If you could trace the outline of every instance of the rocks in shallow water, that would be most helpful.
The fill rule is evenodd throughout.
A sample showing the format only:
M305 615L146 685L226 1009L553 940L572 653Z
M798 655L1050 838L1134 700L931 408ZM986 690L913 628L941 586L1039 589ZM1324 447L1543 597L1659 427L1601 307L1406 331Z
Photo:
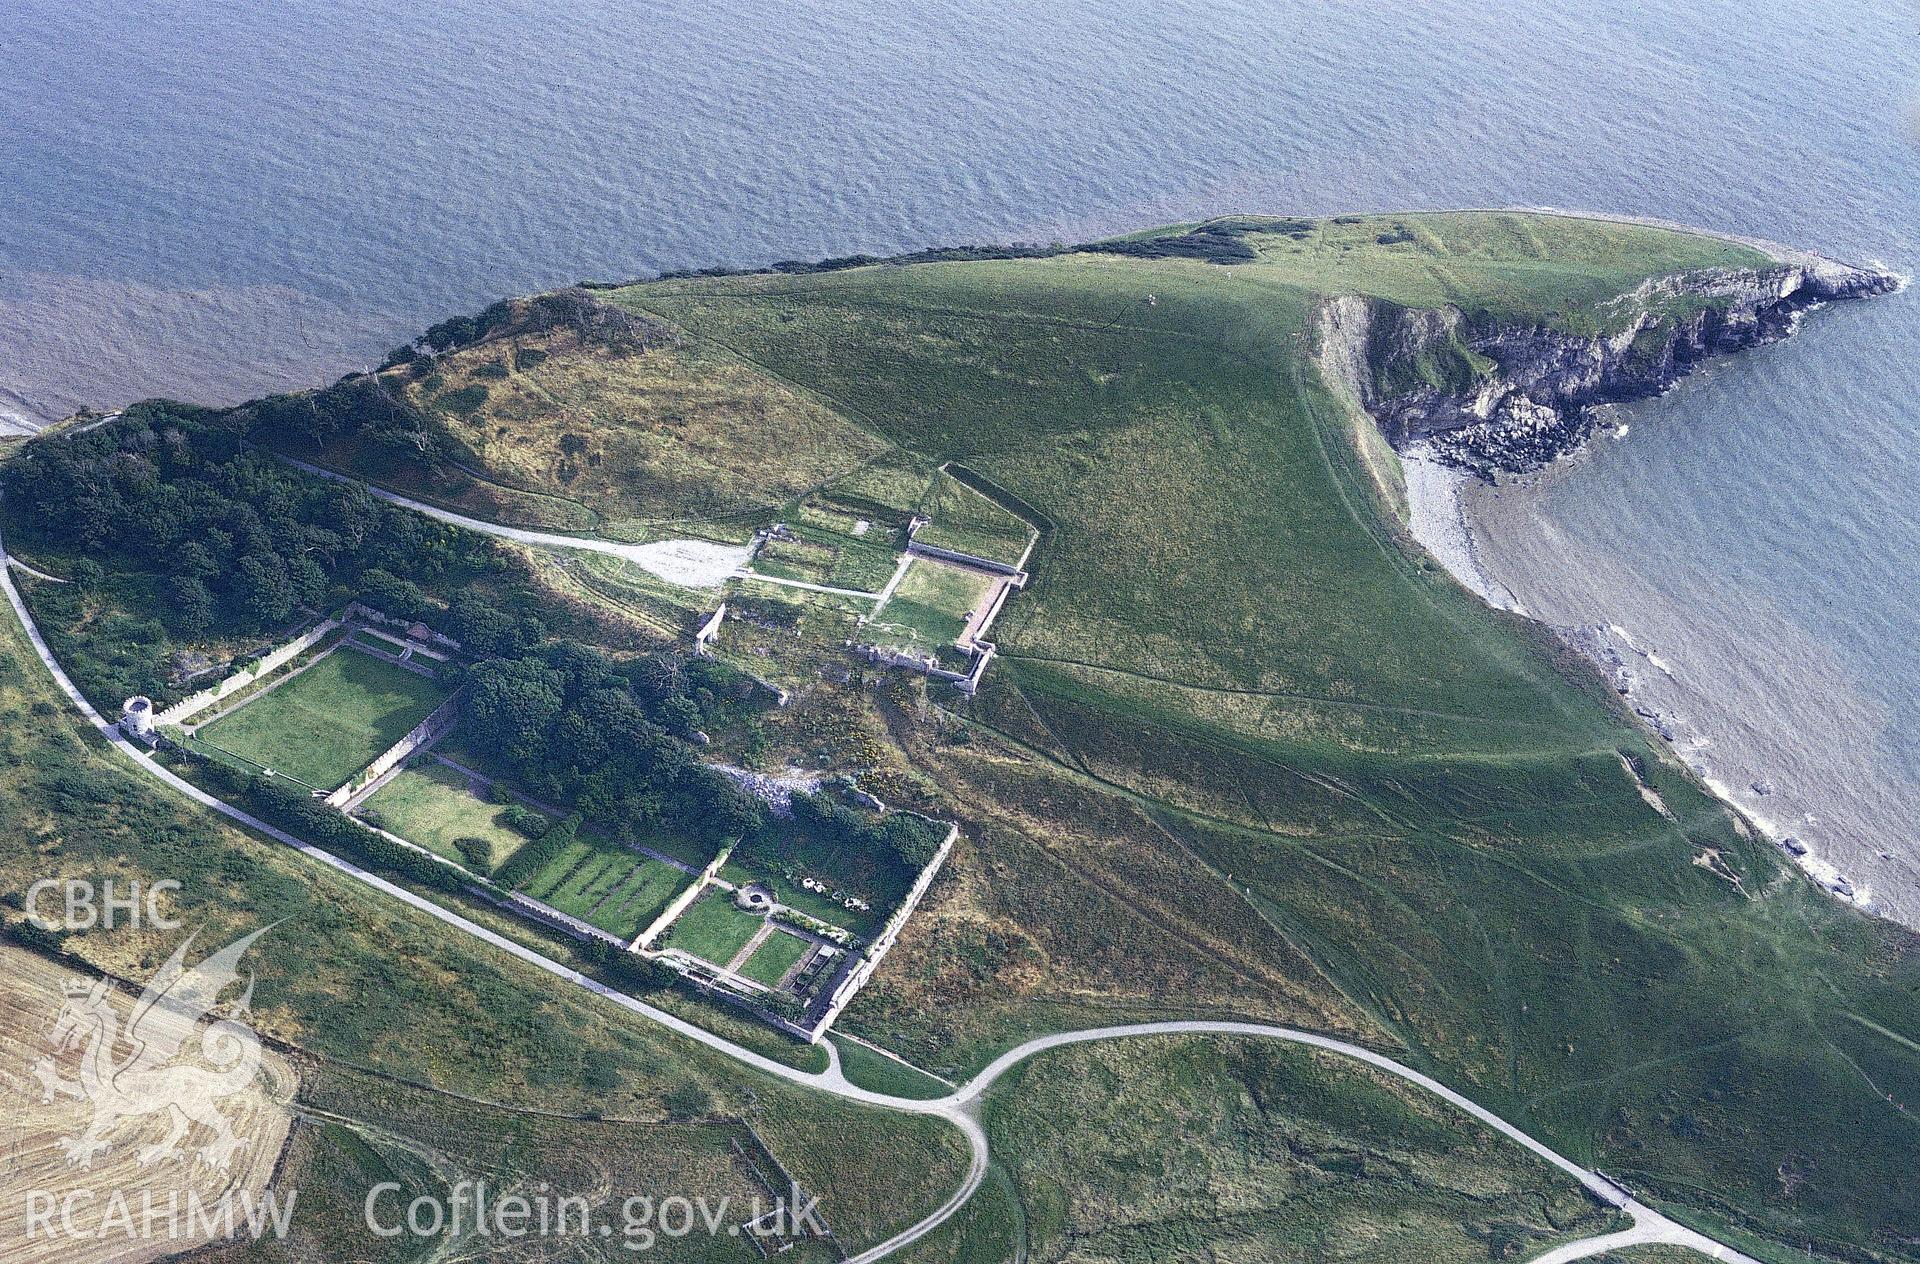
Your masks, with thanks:
M1764 797L1774 795L1777 791L1776 786L1769 780L1764 778L1750 783L1751 790L1756 794Z
M1781 847L1790 854L1797 857L1808 855L1808 847L1795 836L1787 836L1780 840Z
M1624 696L1629 694L1635 681L1634 675L1613 640L1609 629L1600 623L1575 627L1557 627L1555 630L1561 640L1599 668L1615 691Z
M1661 738L1671 744L1677 740L1677 734L1674 724L1674 717L1642 705L1635 705L1634 712L1647 722Z

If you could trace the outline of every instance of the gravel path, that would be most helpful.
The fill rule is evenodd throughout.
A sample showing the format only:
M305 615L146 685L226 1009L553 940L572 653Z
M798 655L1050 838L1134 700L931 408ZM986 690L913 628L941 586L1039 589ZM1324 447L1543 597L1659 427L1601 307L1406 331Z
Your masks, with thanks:
M674 539L634 545L584 536L573 536L512 527L481 520L407 497L331 470L290 457L279 458L308 473L337 481L360 483L374 497L471 531L543 548L580 550L608 554L630 562L658 578L681 587L716 589L740 572L753 557L752 545L730 545L695 539Z

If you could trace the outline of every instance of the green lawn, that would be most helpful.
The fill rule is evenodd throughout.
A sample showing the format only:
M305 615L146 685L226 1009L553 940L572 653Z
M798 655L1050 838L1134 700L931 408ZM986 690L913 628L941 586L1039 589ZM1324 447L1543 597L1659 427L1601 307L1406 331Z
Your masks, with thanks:
M993 581L983 573L923 557L915 557L889 601L869 625L866 634L878 644L933 651L952 646L965 631L970 614L984 602Z
M769 987L777 987L788 970L804 956L811 945L810 941L798 935L775 930L740 968L740 973L746 977Z
M380 659L343 647L298 675L199 731L204 740L318 789L334 790L403 736L445 700L448 692L437 682Z
M691 879L679 869L623 849L576 840L521 888L527 895L621 938L630 939L644 929Z
M525 836L507 827L501 819L508 809L473 795L466 775L437 762L405 769L364 801L362 807L376 813L387 829L451 859L465 861L454 841L467 836L485 841L490 846L489 870L497 869L527 841Z
M669 927L663 946L676 948L716 965L724 966L758 930L765 919L738 909L733 903L731 895L723 891L710 890L691 905Z

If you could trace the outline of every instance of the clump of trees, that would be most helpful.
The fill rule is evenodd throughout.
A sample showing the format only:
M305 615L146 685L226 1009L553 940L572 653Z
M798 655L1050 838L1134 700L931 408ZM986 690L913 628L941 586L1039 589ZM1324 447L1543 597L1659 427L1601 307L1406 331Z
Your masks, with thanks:
M829 838L843 840L869 852L891 858L910 873L916 873L932 861L947 828L914 813L895 811L883 815L850 807L826 793L809 794L797 791L792 797L794 819Z
M6 502L36 538L64 552L120 558L120 565L158 575L156 613L169 634L189 638L205 634L254 635L285 625L299 609L324 606L336 585L412 593L476 558L480 546L444 524L381 502L357 484L312 479L204 424L204 410L164 403L138 406L115 422L78 436L51 436L34 442L3 471ZM83 587L101 575L75 572Z
M538 797L566 804L593 820L607 822L637 838L662 821L673 821L709 844L749 836L765 823L762 803L721 774L698 763L692 742L695 733L725 708L750 696L752 681L713 660L664 653L616 663L590 647L562 639L543 646L526 645L478 663L466 673L465 725L470 740L492 751L510 766L515 780Z

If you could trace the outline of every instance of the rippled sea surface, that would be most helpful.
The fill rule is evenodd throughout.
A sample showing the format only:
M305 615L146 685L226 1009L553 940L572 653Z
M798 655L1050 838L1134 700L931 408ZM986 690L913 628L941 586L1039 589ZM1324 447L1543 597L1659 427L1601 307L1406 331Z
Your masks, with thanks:
M401 4L387 0L71 5L12 0L0 32L0 417L31 421L156 393L218 402L357 369L425 322L514 291L674 267L903 249L966 240L1051 240L1218 212L1537 204L1652 214L1915 269L1920 260L1920 22L1905 5L1751 2L1547 7L1501 0L1409 6L997 0L990 4L761 2ZM1487 562L1535 613L1563 622L1615 622L1669 667L1691 754L1742 799L1911 917L1920 917L1920 690L1919 299L1907 295L1816 314L1798 340L1735 360L1629 417L1629 436L1484 507Z

